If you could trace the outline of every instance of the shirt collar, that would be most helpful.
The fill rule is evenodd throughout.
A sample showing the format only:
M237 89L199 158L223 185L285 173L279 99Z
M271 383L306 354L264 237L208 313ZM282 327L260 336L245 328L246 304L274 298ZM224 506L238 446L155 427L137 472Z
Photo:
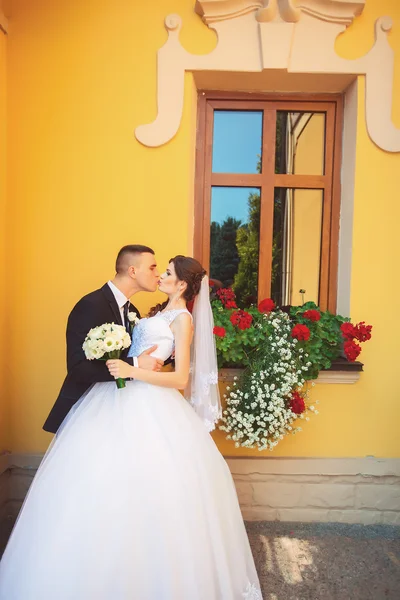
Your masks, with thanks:
M111 282L113 281L108 281L108 284L113 294L120 309L125 305L128 300L124 294Z

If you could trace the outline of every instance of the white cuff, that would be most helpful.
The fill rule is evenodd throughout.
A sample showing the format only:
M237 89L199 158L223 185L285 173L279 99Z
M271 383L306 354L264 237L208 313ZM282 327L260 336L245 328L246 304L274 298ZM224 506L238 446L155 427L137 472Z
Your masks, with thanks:
M135 355L133 358L133 365L135 368L139 368L138 359Z

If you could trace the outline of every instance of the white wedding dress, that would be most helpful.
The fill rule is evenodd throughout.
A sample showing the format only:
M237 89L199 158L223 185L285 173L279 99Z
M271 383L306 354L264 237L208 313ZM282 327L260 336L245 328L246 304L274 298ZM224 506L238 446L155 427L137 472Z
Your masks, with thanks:
M262 600L260 586L230 471L201 420L179 391L130 380L124 389L118 390L114 382L94 384L76 404L65 419L45 456L32 484L0 564L0 600ZM165 360L171 353L174 342L170 324L180 311L171 311L141 320L134 330L130 355L137 355L154 344L159 345L155 355Z

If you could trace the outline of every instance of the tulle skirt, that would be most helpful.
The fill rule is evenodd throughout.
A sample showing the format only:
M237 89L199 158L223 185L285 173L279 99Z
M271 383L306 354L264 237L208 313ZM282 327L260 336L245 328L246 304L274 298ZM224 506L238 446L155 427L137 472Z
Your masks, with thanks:
M114 383L96 383L71 410L49 448L35 477L0 564L0 600L262 600L259 583L230 471L200 419L178 391L154 386L140 382L128 382L126 388L118 391Z

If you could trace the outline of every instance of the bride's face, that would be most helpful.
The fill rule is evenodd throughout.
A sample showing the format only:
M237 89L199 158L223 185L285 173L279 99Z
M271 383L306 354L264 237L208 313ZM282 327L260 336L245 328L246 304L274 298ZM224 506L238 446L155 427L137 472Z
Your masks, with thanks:
M161 276L159 282L159 290L163 292L169 296L176 296L182 294L186 288L186 283L179 280L177 276L175 270L174 265L171 261L168 266L166 270Z

